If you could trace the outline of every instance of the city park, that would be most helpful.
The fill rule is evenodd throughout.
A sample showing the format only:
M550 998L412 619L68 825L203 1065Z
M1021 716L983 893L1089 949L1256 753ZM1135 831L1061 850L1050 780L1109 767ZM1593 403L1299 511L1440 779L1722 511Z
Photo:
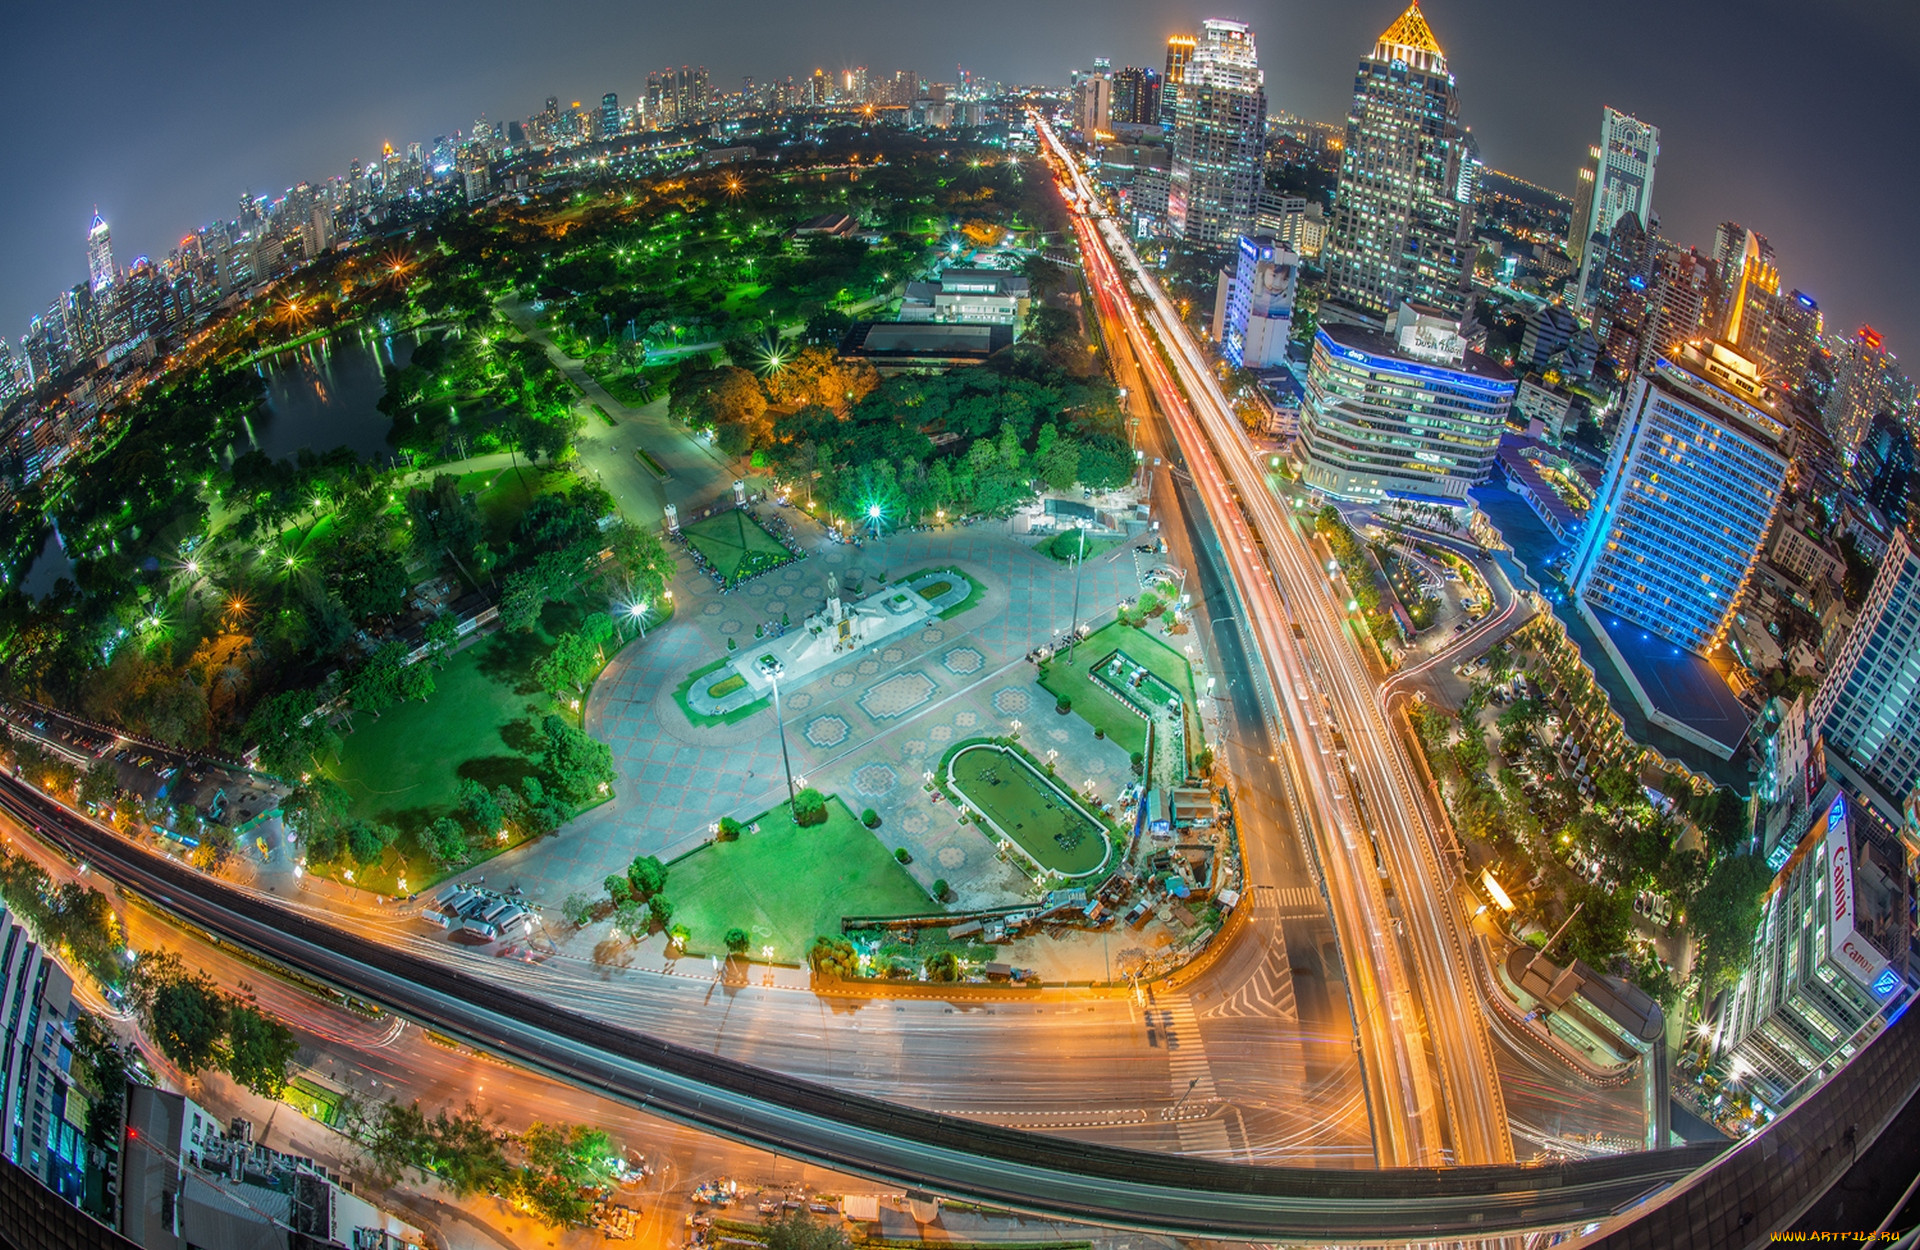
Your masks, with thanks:
M1193 704L1185 657L1149 636L1174 616L1145 610L1036 670L1023 658L1141 594L1139 570L1105 538L1083 560L1011 535L1004 519L1045 493L1124 489L1134 468L1116 405L1059 267L1029 259L1063 228L1052 179L1001 152L905 136L840 136L806 167L653 178L446 216L386 245L325 256L229 317L120 413L8 540L20 584L50 523L67 570L44 595L8 594L0 641L13 691L172 749L247 760L280 792L284 842L248 841L125 776L50 764L48 782L214 871L323 880L385 896L420 896L451 875L513 877L556 925L671 951L798 960L849 918L1010 906L1068 882L1093 885L1120 867L1134 829L1119 799L1150 772L1185 778L1189 735L1175 732L1150 762L1142 701L1088 675L1118 651ZM1020 345L981 368L887 379L832 349L854 318L885 315L902 282L943 257L1022 265L1037 296ZM322 411L314 437L287 455L268 455L285 378L329 366L358 346L375 350L380 390ZM824 613L823 631L878 618L895 626L787 678L783 709L755 648ZM797 238L792 228L827 207L855 215L861 238ZM638 888L629 866L659 859L666 884ZM373 428L385 450L355 453Z

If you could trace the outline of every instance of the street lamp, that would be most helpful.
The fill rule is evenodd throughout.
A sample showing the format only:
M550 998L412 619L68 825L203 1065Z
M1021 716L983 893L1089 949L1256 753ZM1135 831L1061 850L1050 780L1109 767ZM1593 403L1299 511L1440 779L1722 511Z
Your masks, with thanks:
M1079 548L1074 563L1074 592L1067 658L1066 662L1068 666L1072 665L1074 648L1078 635L1078 622L1077 618L1085 550L1085 525L1077 526L1079 537Z
M771 685L782 754L783 769L789 793L789 809L791 815L795 797L795 785L790 763L790 758L782 713L778 679L783 673L783 666L775 660L766 670Z
M643 599L630 604L628 608L629 617L639 625L641 639L645 639L646 634L645 621L650 608L648 602Z

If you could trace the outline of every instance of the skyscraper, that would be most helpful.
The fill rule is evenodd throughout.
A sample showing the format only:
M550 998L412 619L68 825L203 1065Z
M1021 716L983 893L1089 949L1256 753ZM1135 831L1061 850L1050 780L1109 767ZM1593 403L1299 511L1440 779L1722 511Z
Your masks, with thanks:
M1835 356L1835 384L1821 416L1837 450L1844 454L1854 449L1864 436L1871 418L1896 406L1896 395L1901 388L1893 384L1898 371L1893 355L1887 351L1882 336L1869 325L1862 325Z
M93 292L102 293L113 285L117 276L112 254L110 231L106 222L96 209L87 237L87 254L90 285Z
M1176 34L1168 38L1164 73L1162 79L1159 122L1170 129L1174 123L1174 108L1178 98L1179 90L1185 79L1186 68L1198 43L1194 35Z
M1860 1039L1855 1035L1875 1014L1906 997L1910 923L1906 855L1891 823L1829 784L1830 802L1820 807L1766 894L1747 969L1723 1002L1717 1033L1718 1046L1743 1064L1756 1093L1776 1104L1831 1057L1850 1055Z
M1642 347L1651 304L1652 243L1635 212L1626 209L1607 233L1594 235L1586 252L1587 300L1593 319L1593 333L1598 343L1621 367L1623 374L1639 371L1644 362Z
M609 91L601 99L599 123L600 138L604 140L618 135L622 128L617 93Z
M1455 80L1416 0L1382 35L1358 69L1325 259L1327 296L1377 324L1404 299L1455 315L1464 310L1471 234L1471 178L1463 177L1471 153L1458 114Z
M1788 471L1781 448L1787 429L1754 364L1721 343L1680 346L1638 375L1621 418L1608 468L1571 565L1571 583L1585 610L1624 620L1703 656L1723 639L1740 594L1757 561Z
M1266 100L1251 28L1242 22L1208 19L1183 73L1183 82L1176 102L1168 213L1172 233L1199 247L1224 247L1252 230L1255 205L1260 190L1264 155Z
M1375 499L1394 494L1461 500L1490 473L1517 387L1511 375L1494 360L1469 349L1457 323L1402 303L1385 333L1353 324L1321 324L1315 335L1301 411L1302 479L1309 487L1345 498Z
M1157 72L1149 68L1126 66L1114 76L1111 116L1114 123L1149 125L1158 124L1160 115L1161 78Z
M1896 528L1858 619L1814 699L1810 723L1818 727L1830 749L1875 792L1876 804L1897 817L1902 802L1920 780L1920 555L1904 529Z
M1231 282L1224 282L1219 293L1222 302L1220 340L1225 356L1235 365L1258 370L1281 364L1286 360L1297 283L1298 257L1269 237L1241 237L1238 242L1237 263Z
M1603 108L1600 144L1589 149L1591 165L1582 174L1567 240L1567 252L1577 263L1583 260L1587 242L1594 233L1609 232L1622 213L1632 211L1644 228L1651 228L1654 175L1659 149L1659 129L1609 106Z
M1096 73L1081 79L1075 88L1074 126L1084 139L1091 141L1099 133L1111 131L1111 96L1112 82L1103 75Z
M1862 497L1881 510L1896 529L1906 525L1909 515L1909 496L1915 464L1914 442L1905 425L1890 413L1882 412L1874 417L1858 451L1851 473L1853 484Z

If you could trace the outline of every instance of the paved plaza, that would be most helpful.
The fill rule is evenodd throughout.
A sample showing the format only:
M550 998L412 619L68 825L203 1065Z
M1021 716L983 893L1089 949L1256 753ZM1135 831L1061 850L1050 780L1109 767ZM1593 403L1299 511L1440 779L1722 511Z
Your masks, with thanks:
M1061 783L1109 802L1132 779L1128 754L1074 716L1057 714L1024 656L1067 630L1073 609L1075 574L992 525L894 536L860 550L816 541L807 526L808 558L723 594L702 574L683 574L675 583L677 618L621 651L596 684L586 710L588 731L611 746L618 774L614 800L581 817L559 834L489 862L490 885L521 885L535 901L556 903L572 891L598 892L602 878L641 853L670 858L699 846L719 817L751 818L786 798L779 735L771 707L729 726L691 726L672 694L688 673L724 654L729 637L746 649L756 627L816 611L824 602L829 571L845 585L850 573L899 577L939 564L962 567L984 585L985 593L962 614L893 638L815 680L782 690L787 742L796 779L882 817L875 835L889 848L904 847L923 886L945 877L963 907L1009 903L1030 895L1028 878L1002 861L984 835L926 792L923 779L953 742L1019 731L1023 745L1043 760L1054 758ZM1139 593L1135 567L1124 550L1089 563L1079 575L1081 620L1110 620L1122 596Z

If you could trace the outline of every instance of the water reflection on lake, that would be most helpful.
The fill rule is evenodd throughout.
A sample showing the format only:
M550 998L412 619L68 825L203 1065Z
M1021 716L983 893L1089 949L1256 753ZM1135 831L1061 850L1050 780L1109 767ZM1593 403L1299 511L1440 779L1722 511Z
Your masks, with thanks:
M385 367L406 367L417 340L411 335L367 336L344 332L274 355L258 365L267 387L264 411L249 420L254 445L274 459L291 458L303 447L320 454L342 445L350 448L365 460L385 461L393 451L387 439L392 420L375 406L385 393ZM235 445L236 455L249 449Z

